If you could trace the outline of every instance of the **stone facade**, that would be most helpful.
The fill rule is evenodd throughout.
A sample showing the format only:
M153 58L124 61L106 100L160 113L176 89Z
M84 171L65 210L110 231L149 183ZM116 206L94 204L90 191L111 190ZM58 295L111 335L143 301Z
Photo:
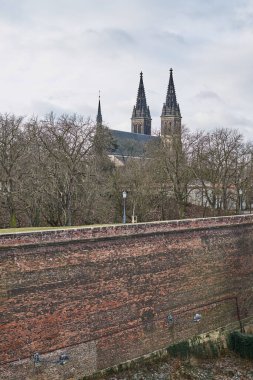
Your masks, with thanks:
M242 216L150 223L28 233L0 235L1 276L0 280L1 310L0 377L8 380L47 379L76 379L99 370L151 352L192 336L232 324L239 328L253 313L252 283L253 279L253 216ZM62 353L66 353L70 359L64 366L46 361L54 360ZM38 351L44 360L38 365L34 365L31 356ZM200 323L193 323L193 316L197 313L203 315ZM168 322L168 315L173 315L173 323Z

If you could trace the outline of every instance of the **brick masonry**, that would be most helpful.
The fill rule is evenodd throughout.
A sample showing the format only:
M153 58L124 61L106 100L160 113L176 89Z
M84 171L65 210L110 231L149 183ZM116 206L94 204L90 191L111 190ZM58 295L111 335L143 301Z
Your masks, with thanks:
M253 282L253 216L240 216L151 223L131 225L121 225L65 230L0 235L0 252L1 268L0 287L1 309L0 358L0 379L14 380L51 379L76 379L99 370L148 353L189 337L231 324L239 326L238 313L242 321L253 314L252 286ZM55 361L61 353L65 353L71 358L65 366L44 361ZM40 352L44 362L34 367L31 357L34 352ZM193 323L193 317L198 311L203 317L200 323ZM166 318L171 313L175 323L169 324Z

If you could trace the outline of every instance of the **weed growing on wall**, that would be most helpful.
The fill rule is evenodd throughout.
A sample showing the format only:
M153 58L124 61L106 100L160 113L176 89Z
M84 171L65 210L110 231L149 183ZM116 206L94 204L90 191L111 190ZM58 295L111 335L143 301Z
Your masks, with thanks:
M175 357L179 357L184 359L188 357L190 353L190 346L188 341L183 341L176 344L172 345L167 348L167 352L172 356Z
M233 351L239 354L241 357L246 358L252 359L253 357L253 334L244 334L237 331L234 331L228 335L228 348Z

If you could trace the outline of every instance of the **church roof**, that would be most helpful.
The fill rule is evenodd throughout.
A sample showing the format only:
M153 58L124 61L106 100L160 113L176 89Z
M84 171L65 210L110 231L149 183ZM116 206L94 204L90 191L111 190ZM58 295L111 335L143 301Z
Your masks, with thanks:
M115 148L109 153L115 156L124 157L141 157L144 155L146 148L146 144L159 138L160 137L143 134L137 134L135 133L116 130L111 130L112 137L115 141Z

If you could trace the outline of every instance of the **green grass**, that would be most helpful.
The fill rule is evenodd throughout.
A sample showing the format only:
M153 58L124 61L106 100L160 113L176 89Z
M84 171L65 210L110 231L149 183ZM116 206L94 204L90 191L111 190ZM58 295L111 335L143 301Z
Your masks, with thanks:
M118 224L100 224L99 225L95 225L75 226L70 226L50 227L51 226L43 227L30 227L12 228L0 229L0 234L12 233L27 232L39 231L52 230L57 230L74 229L87 228L96 227L100 227L114 225L114 226Z

